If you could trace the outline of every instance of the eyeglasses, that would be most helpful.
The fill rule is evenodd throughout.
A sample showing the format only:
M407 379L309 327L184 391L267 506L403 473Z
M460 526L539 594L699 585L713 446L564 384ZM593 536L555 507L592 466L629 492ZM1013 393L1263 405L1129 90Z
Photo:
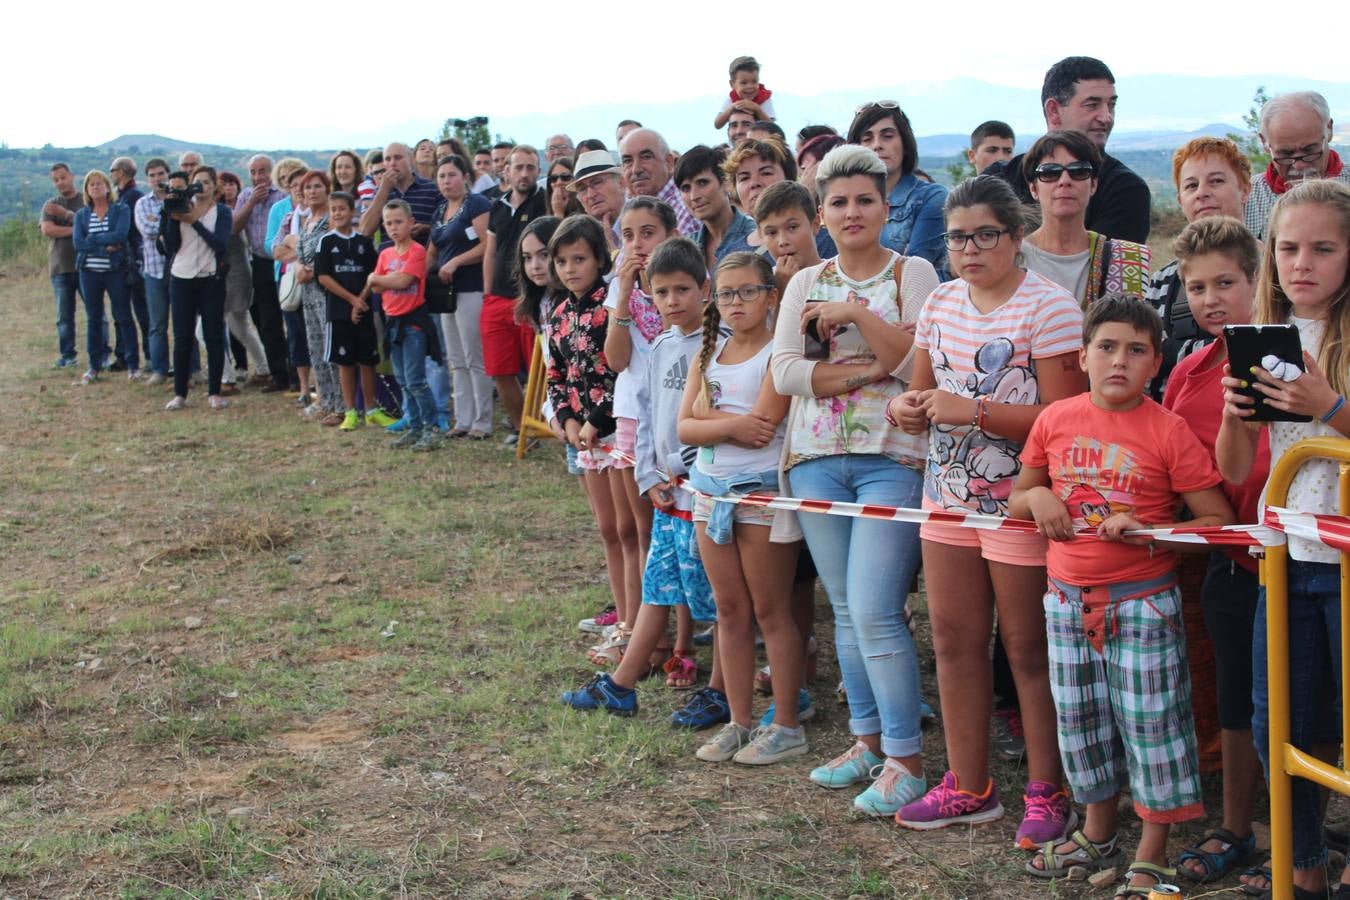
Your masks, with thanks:
M949 251L956 252L964 251L970 241L973 241L976 247L982 250L992 250L999 242L1003 234L1010 234L1010 229L981 229L972 233L966 233L957 231L947 232L942 235L946 246Z
M859 105L855 110L855 116L859 115L865 111L872 109L895 110L900 108L900 104L896 101L892 100L882 100L878 101L869 102Z
M1043 183L1051 183L1059 181L1063 173L1067 172L1073 181L1083 181L1095 176L1096 170L1092 163L1079 161L1065 165L1054 163L1044 163L1036 167L1032 174L1034 178Z
M573 175L569 172L559 172L549 176L548 180L550 184L558 182L568 183L572 181Z
M723 290L714 292L712 296L718 307L729 307L739 302L743 305L755 302L767 291L774 290L776 286L765 284L753 284L742 286L735 290Z
M1306 163L1310 164L1315 163L1320 160L1324 153L1320 148L1319 150L1298 155L1284 156L1273 156L1272 161L1278 165L1285 166L1290 166L1300 163Z

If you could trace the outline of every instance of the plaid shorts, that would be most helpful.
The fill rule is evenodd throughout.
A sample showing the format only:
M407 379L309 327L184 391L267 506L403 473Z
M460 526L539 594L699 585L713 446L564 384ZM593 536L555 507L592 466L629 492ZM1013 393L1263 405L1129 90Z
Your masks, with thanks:
M1048 638L1051 687L1057 714L1058 740L1066 776L1076 800L1088 804L1111 799L1128 782L1133 794L1135 810L1144 822L1171 823L1203 817L1203 812L1180 594L1171 573L1155 580L1075 587L1051 578L1044 602Z
M675 516L656 510L653 519L650 547L642 580L642 604L663 606L686 605L694 621L711 622L716 620L716 609L711 588L702 563L695 550L695 530L692 522L682 516Z

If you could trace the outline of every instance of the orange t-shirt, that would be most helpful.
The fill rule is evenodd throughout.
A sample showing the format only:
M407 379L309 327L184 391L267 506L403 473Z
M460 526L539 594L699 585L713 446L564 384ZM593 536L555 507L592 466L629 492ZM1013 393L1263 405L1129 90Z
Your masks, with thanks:
M381 300L384 313L389 316L401 316L411 312L423 304L426 266L426 249L414 241L403 254L397 252L394 246L387 247L380 252L375 271L377 275L404 273L414 276L415 280L409 287L399 290L387 289L381 292Z
M1021 456L1023 466L1047 469L1053 491L1065 504L1075 527L1095 526L1116 513L1127 513L1146 524L1174 522L1180 494L1214 487L1222 481L1209 454L1183 419L1148 398L1129 412L1113 412L1097 407L1086 393L1050 404L1036 419ZM1154 548L1080 535L1070 542L1049 541L1046 564L1051 577L1073 585L1097 585L1154 579L1174 569L1172 553L1159 545Z

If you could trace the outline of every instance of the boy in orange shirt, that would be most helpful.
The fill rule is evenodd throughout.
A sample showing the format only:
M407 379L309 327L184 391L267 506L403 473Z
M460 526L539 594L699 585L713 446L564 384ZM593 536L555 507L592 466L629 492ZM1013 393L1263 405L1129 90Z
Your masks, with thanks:
M1144 395L1161 362L1161 324L1154 310L1134 296L1116 293L1100 298L1085 317L1080 364L1090 377L1090 392L1050 404L1036 420L1022 452L1022 469L1009 503L1009 515L1034 520L1050 542L1047 550L1048 589L1044 603L1050 658L1050 676L1064 770L1075 798L1086 805L1086 821L1063 841L1047 843L1026 867L1035 877L1063 877L1074 866L1104 870L1122 859L1116 836L1120 787L1128 783L1143 827L1139 845L1117 897L1146 896L1151 885L1174 882L1176 870L1167 866L1166 841L1170 824L1203 816L1180 598L1171 552L1155 546L1151 538L1126 536L1127 531L1152 528L1217 526L1233 523L1234 513L1218 486L1222 481L1210 457L1184 421ZM1195 516L1186 523L1173 522L1179 498ZM1084 526L1095 528L1095 537L1073 533Z
M430 451L441 445L444 436L435 427L438 412L425 375L425 361L428 355L439 361L440 355L437 333L425 306L426 250L410 237L414 222L409 204L402 199L387 202L382 212L383 231L394 243L380 252L375 270L369 277L361 298L365 301L372 292L380 292L385 324L385 337L396 379L408 398L407 409L410 425L390 446L400 449L410 447L416 451Z

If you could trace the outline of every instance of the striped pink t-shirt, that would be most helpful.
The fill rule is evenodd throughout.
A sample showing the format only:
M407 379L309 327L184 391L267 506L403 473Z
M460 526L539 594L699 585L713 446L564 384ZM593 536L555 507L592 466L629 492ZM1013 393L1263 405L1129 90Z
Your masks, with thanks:
M937 388L965 397L987 397L990 402L1038 405L1040 397L1033 361L1080 349L1083 314L1074 297L1047 279L1029 270L1012 298L991 313L984 314L970 301L968 284L961 278L941 284L933 291L917 321L915 346L929 352ZM1007 502L1020 467L1021 443L964 424L931 427L925 485L925 498L941 507L997 515L1007 515Z

